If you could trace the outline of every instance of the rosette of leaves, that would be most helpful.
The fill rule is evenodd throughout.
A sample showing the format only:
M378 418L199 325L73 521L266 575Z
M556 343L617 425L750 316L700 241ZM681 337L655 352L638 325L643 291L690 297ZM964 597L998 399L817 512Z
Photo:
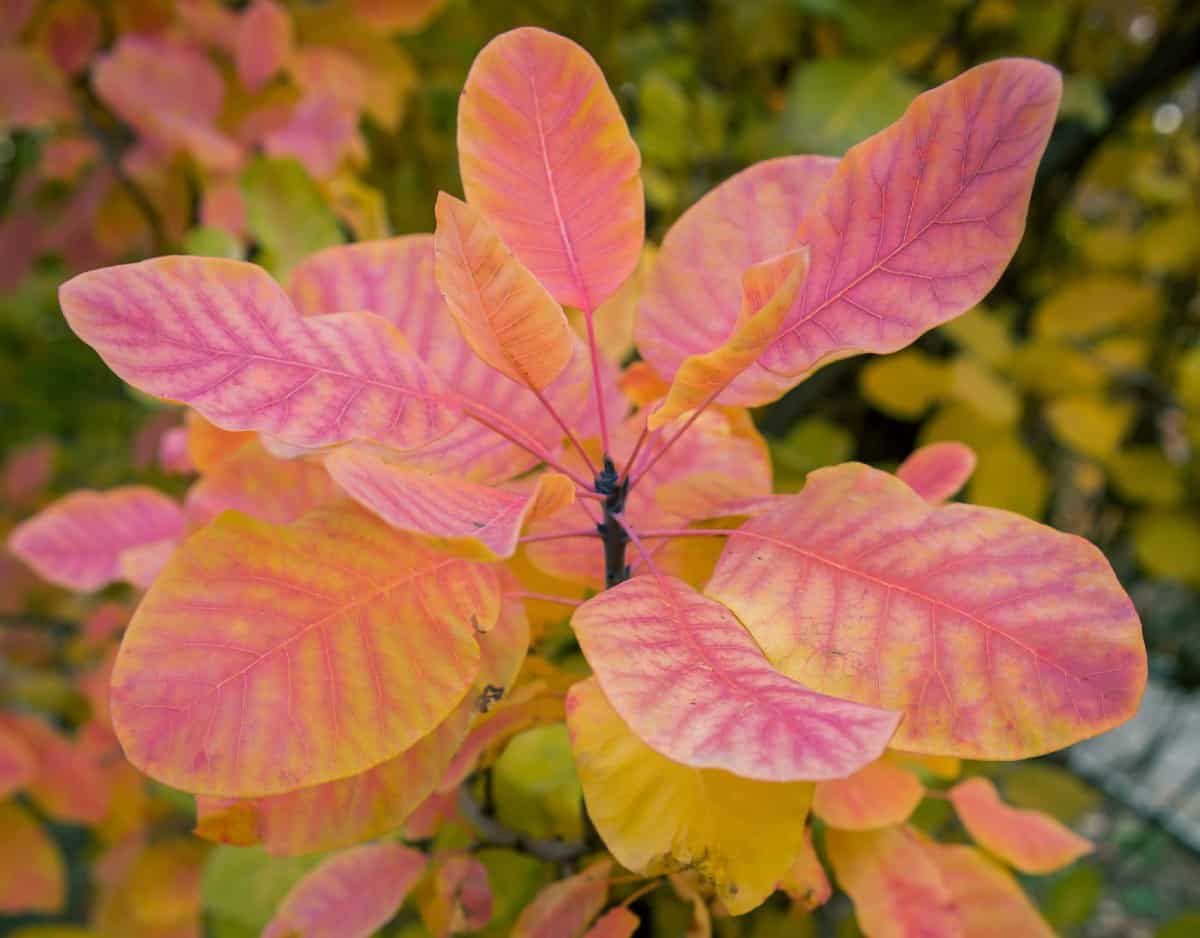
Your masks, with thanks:
M830 892L810 831L809 810L825 821L824 851L868 935L890 935L919 919L942 934L975 935L1002 916L1016 935L1046 931L1011 875L973 846L940 847L905 825L930 773L955 774L958 759L1024 759L1118 726L1135 712L1147 671L1138 618L1101 553L1087 542L1001 510L947 502L970 474L975 458L959 443L920 450L893 475L854 462L813 471L799 494L772 495L769 456L745 409L774 400L826 363L854 354L894 352L978 303L1009 262L1021 235L1033 178L1059 103L1058 73L1030 59L989 62L917 98L896 123L837 158L793 155L750 166L685 213L646 266L639 152L597 65L577 44L531 27L499 35L476 58L459 103L458 150L466 200L439 195L436 233L327 248L298 264L284 287L258 266L228 259L167 257L81 274L60 290L67 322L129 384L191 407L189 447L200 477L181 506L135 491L72 496L17 529L11 545L47 577L87 590L120 575L148 584L112 669L112 721L130 762L165 784L196 794L202 835L286 855L340 849L291 889L267 934L367 935L394 912L411 886L426 927L447 934L488 920L487 870L441 836L429 861L399 845L350 846L398 831L423 841L465 810L467 848L505 833L478 801L497 748L530 725L564 722L594 839L558 856L603 849L639 877L679 874L677 888L734 915L754 910L779 886L808 906ZM953 796L965 825L990 853L1018 869L1053 870L1088 849L1068 832L1003 805L993 791L972 785ZM516 935L581 935L607 905L612 863L603 857L544 889L516 918ZM614 908L592 934L632 934L634 915ZM516 833L507 844L547 853L547 844Z

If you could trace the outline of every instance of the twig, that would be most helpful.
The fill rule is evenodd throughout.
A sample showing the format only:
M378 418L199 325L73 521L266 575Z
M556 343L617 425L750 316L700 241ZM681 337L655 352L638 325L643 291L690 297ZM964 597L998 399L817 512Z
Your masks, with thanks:
M546 862L560 863L578 858L592 849L586 841L569 842L531 838L512 829L484 812L471 795L465 784L458 789L458 809L476 829L484 843L497 846L516 847Z

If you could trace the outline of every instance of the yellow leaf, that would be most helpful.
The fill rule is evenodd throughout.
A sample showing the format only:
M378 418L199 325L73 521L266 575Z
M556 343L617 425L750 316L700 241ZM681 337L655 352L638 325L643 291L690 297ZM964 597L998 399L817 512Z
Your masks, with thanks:
M997 376L994 372L970 358L957 358L950 368L950 394L971 406L991 421L1002 424L1014 424L1020 415L1020 399L1010 384Z
M946 369L942 362L916 349L909 349L900 353L871 361L861 372L862 393L869 403L886 414L901 419L916 420L944 393L946 385Z
M1138 518L1134 523L1133 542L1137 556L1142 565L1154 576L1185 581L1194 586L1200 586L1200 524L1193 518L1176 513L1152 512Z
M996 314L980 306L942 326L941 331L950 337L955 343L975 357L994 367L1004 367L1013 353L1014 347L1005 322Z
M1158 274L1184 274L1195 267L1200 258L1200 219L1192 206L1148 223L1143 229L1137 241L1137 255L1142 267L1147 271Z
M1151 446L1128 447L1113 453L1107 460L1106 466L1115 488L1125 497L1132 501L1146 503L1156 506L1168 506L1176 504L1183 498L1185 490L1182 476L1178 467L1172 464L1158 448Z
M1134 407L1126 402L1108 401L1098 396L1081 394L1055 400L1046 406L1045 415L1053 433L1060 442L1082 454L1102 459L1111 455L1120 443L1134 417Z
M1043 299L1034 313L1033 327L1035 334L1042 336L1080 338L1101 335L1119 328L1145 328L1153 325L1162 313L1160 296L1154 287L1117 275L1104 274L1067 283Z
M748 780L717 769L695 769L672 762L645 745L619 718L593 678L574 686L568 698L568 724L589 816L616 859L632 871L650 875L692 869L713 884L722 903L735 916L755 908L771 893L803 849L806 819L814 787L808 783L776 783Z
M999 438L977 450L978 465L968 487L968 502L1014 511L1032 518L1038 518L1042 515L1049 493L1049 478L1029 449L1014 436Z

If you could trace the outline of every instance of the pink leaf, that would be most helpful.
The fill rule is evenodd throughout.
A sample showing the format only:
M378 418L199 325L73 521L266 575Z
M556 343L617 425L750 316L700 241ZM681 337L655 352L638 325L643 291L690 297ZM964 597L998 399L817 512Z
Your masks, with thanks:
M71 118L74 110L66 83L53 67L32 50L15 46L0 49L0 126L20 128L46 127Z
M1022 872L1030 874L1047 874L1070 864L1093 849L1092 844L1052 817L1037 811L1009 807L1000 798L993 784L987 778L975 777L961 782L950 791L949 796L963 824L974 839L987 850Z
M288 11L272 0L255 0L242 14L238 22L235 51L235 64L239 80L247 91L257 94L286 63L291 52L293 41L292 19Z
M459 101L458 144L462 180L468 201L488 218L511 249L560 303L593 312L621 285L637 266L644 238L644 208L639 155L618 106L597 64L585 50L566 38L528 26L502 34L482 49L472 66Z
M439 862L417 899L423 921L431 933L442 938L465 932L475 932L487 925L493 914L494 901L490 886L487 868L477 859L465 854L456 854Z
M14 792L29 785L36 778L38 771L38 760L31 747L19 733L0 723L0 800L5 799Z
M384 317L403 332L422 361L459 396L502 413L550 451L557 447L563 433L533 393L488 366L471 351L449 311L435 281L433 239L429 234L408 236L328 248L309 257L293 271L290 291L299 310L307 316L347 309L368 311ZM506 480L532 467L537 459L475 421L463 420L441 439L403 454L406 467L457 475L474 482L491 483ZM568 425L578 427L581 415L592 412L590 367L586 348L577 341L575 355L563 373L544 391Z
M631 938L638 929L640 922L637 916L626 907L618 906L603 915L586 933L584 938Z
M923 447L912 453L896 471L896 475L905 482L918 494L931 503L936 504L951 498L965 485L975 468L977 460L974 451L964 444L955 442L937 442Z
M66 737L39 718L15 714L4 717L0 726L24 740L37 759L37 772L28 789L30 795L43 811L57 819L76 824L95 825L104 818L110 803L110 782L98 760L77 741Z
M355 148L359 115L326 89L307 94L293 109L285 122L267 132L264 137L264 149L270 155L276 157L294 156L314 178L324 180L333 175L342 163L344 157Z
M67 75L75 75L84 69L103 40L104 27L99 14L95 8L84 0L62 0L51 6L39 25L39 40L49 58Z
M758 163L724 181L684 213L668 231L651 272L636 316L635 337L640 353L662 377L670 379L688 356L707 353L721 345L735 328L742 305L742 274L747 268L794 248L800 222L837 166L837 159L812 156L791 156ZM740 404L774 398L791 383L755 364L742 374L717 398L721 403Z
M170 150L186 150L207 168L217 171L229 171L237 168L243 156L235 142L216 129L215 123L220 114L224 96L224 83L219 70L203 52L177 40L141 35L126 35L119 40L113 50L100 58L92 70L96 94L125 121L148 137L158 141Z
M706 592L734 610L776 667L818 691L905 712L894 745L913 752L993 759L1023 758L1059 748L1122 723L1135 713L1146 678L1146 658L1138 616L1102 554L1091 543L1006 512L962 504L933 507L894 476L857 463L811 472L802 493L779 501L777 509L748 521L729 541Z
M1061 92L1061 77L1052 67L1031 60L1009 59L986 63L917 98L898 122L848 152L795 235L811 249L810 274L784 329L759 362L794 383L827 361L863 352L892 352L909 344L923 332L968 310L987 294L1011 259L1022 233L1035 170L1052 128Z
M356 847L330 857L296 884L282 902L275 916L263 931L263 938L368 938L393 916L424 872L427 859L419 852L393 842Z
M767 781L819 780L845 776L881 755L895 729L899 715L814 693L773 668L730 610L672 577L639 576L593 598L575 611L571 626L612 707L643 741L670 760L694 767L723 769L743 777Z
M167 257L85 273L67 282L59 291L64 313L75 332L95 348L117 375L147 393L188 403L226 430L262 430L293 444L315 448L361 437L400 447L414 446L447 432L455 417L444 404L439 383L390 324L368 313L347 313L302 319L278 285L261 269L248 263L214 258Z
M184 533L183 513L174 501L153 489L142 486L128 486L104 492L80 491L64 497L14 529L9 538L9 549L46 580L69 589L91 592L123 577L122 559L125 552L165 542L171 544Z
M527 521L554 514L574 501L574 485L569 478L554 472L538 475L536 486L526 493L487 487L444 476L393 466L365 449L348 447L337 450L325 459L329 473L348 495L398 529L434 538L444 546L488 560L511 557L516 550L518 538Z
M608 892L608 879L612 866L612 860L603 859L597 861L578 874L545 887L522 912L511 933L511 938L580 938L587 927L604 906Z

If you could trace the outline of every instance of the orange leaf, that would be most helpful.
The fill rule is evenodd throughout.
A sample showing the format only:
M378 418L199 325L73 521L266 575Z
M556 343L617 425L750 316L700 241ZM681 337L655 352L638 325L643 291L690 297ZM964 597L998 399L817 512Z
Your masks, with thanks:
M341 493L321 463L299 459L285 460L272 457L257 440L246 443L209 470L189 490L185 504L186 515L193 526L207 523L223 511L235 510L264 521L279 524L295 521L309 511L341 498Z
M129 626L114 669L111 702L114 725L130 761L152 776L183 790L230 797L271 795L354 775L397 756L440 723L466 694L480 665L475 632L490 629L500 610L495 573L487 567L441 555L353 506L317 510L291 526L277 527L229 512L187 539L147 594Z
M826 903L832 895L832 888L825 870L813 846L811 827L805 831L805 839L803 849L781 882L779 887L805 909L810 911Z
M733 609L777 668L816 691L906 712L893 744L913 752L1013 760L1053 750L1119 725L1135 713L1146 678L1146 656L1137 615L1103 555L1091 543L1002 511L961 504L932 507L896 477L857 463L814 470L802 491L747 522L729 541L706 592Z
M3 832L0 842L0 914L55 913L62 907L66 896L65 868L57 848L38 823L14 801L0 802L0 828Z
M952 894L918 836L906 828L893 827L869 832L856 832L828 829L825 838L826 848L839 885L852 899L857 920L865 935L877 938L963 938L958 911Z
M612 866L612 860L602 859L593 863L581 873L554 883L544 888L522 912L511 933L511 938L580 938L605 904L608 892L608 879Z
M638 917L627 908L619 906L612 909L599 918L596 922L585 934L583 938L632 938L640 923Z
M1014 808L1004 804L991 781L982 777L972 777L956 785L949 794L961 821L975 841L1003 861L1027 874L1046 874L1065 867L1092 850L1093 845L1057 820L1039 811Z
M752 365L774 339L804 280L808 267L808 248L802 247L747 268L742 279L743 298L741 312L732 332L724 342L712 351L690 356L683 361L675 375L665 401L648 416L647 425L653 430L716 397L740 374Z
M15 791L26 787L36 778L38 771L38 761L32 749L20 733L0 723L0 799L6 798Z
M851 830L866 830L897 825L905 822L916 808L924 796L924 787L913 774L885 759L875 761L847 778L821 783L816 786L812 807L812 812L832 827Z
M490 41L475 58L459 101L457 138L461 175L467 199L494 225L501 237L558 302L592 313L623 284L637 265L644 240L644 210L639 153L601 71L589 54L574 42L544 30L526 27L507 32Z
M1046 923L1012 876L977 849L962 845L942 845L925 840L925 855L933 862L950 893L958 913L962 938L1054 938L1055 933Z
M484 217L473 207L443 192L437 198L435 245L437 282L468 344L484 361L513 380L540 391L558 377L572 356L573 345L570 327L559 304L511 252Z

